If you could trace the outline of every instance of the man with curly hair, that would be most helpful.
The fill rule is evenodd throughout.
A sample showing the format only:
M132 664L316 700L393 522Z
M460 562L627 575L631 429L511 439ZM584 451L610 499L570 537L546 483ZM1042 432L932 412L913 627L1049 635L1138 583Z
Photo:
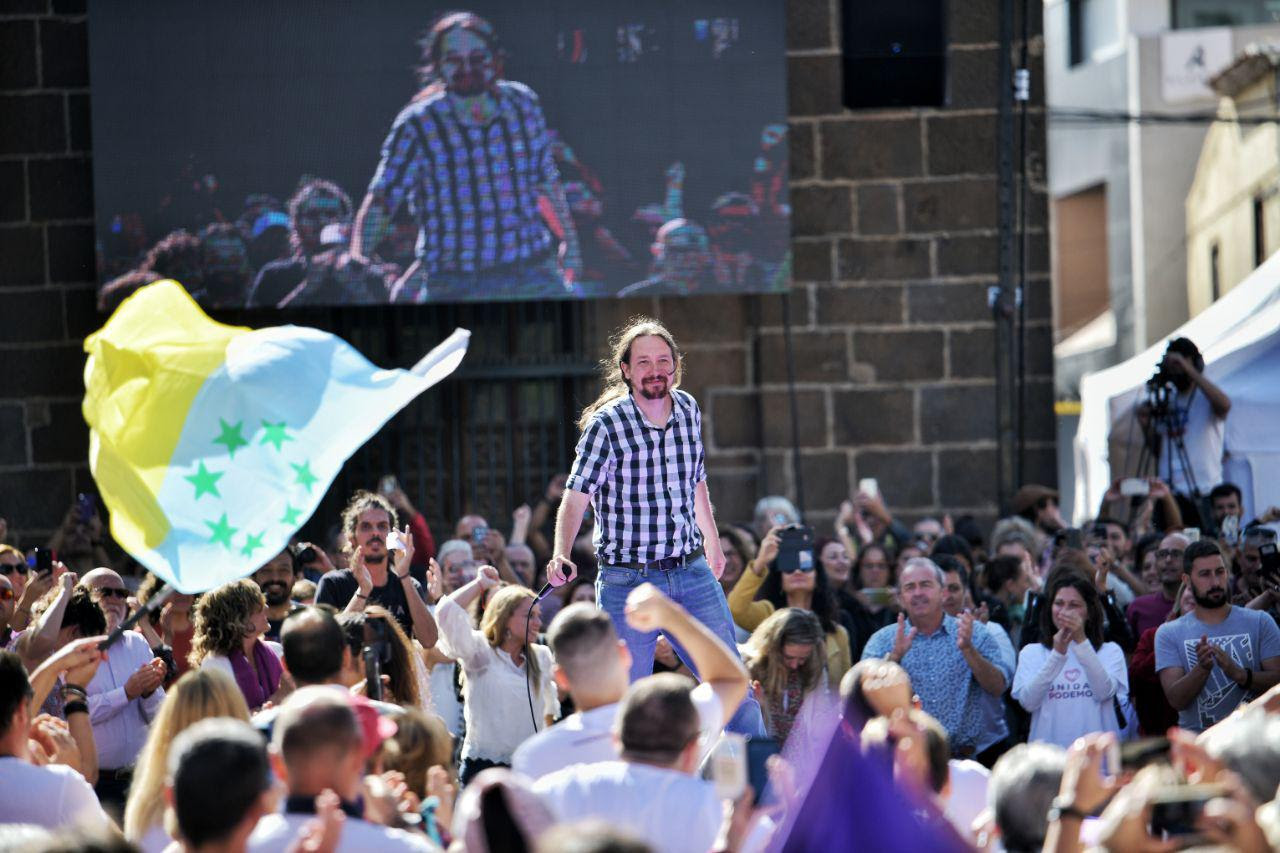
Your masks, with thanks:
M410 575L409 566L413 553L412 539L408 527L398 531L398 515L389 501L380 494L361 490L355 493L342 515L342 527L350 568L329 571L321 579L316 592L316 604L328 604L343 611L360 611L370 602L384 606L407 633L428 649L436 644L437 626L424 601L422 586ZM388 538L393 532L399 535L400 548L388 548Z

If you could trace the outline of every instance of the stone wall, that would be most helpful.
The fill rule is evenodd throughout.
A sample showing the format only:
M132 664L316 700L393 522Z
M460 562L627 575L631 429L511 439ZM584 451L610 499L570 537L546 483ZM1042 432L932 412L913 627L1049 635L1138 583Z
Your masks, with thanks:
M909 519L946 510L995 517L994 331L985 296L997 273L996 149L998 81L996 0L950 0L949 108L850 113L840 106L839 4L833 0L789 0L787 31L795 282L790 299L799 411L800 468L811 519L825 522L859 477L877 477L892 509ZM87 42L84 0L7 0L0 8L0 353L0 515L33 543L60 518L78 490L89 489L86 429L79 413L83 337L100 323L94 304ZM795 494L781 299L775 296L624 301L593 304L598 327L612 327L634 312L653 312L668 322L689 353L686 385L704 405L713 494L722 518L745 520L756 497L765 492ZM1055 481L1048 247L1044 189L1041 63L1033 62L1029 277L1027 480Z

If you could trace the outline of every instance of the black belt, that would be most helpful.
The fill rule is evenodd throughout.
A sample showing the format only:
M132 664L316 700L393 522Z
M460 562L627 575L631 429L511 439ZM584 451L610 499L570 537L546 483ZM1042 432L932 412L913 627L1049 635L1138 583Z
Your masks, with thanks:
M670 557L645 563L637 562L605 562L604 566L644 572L652 570L661 571L671 571L681 568L704 555L704 548L700 546L688 554Z

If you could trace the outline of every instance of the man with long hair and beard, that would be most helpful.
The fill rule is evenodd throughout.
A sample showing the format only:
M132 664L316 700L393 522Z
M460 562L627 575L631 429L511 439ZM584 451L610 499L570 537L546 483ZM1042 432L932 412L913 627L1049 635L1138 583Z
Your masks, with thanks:
M1203 539L1188 545L1183 555L1183 582L1190 588L1195 602L1194 610L1158 628L1155 639L1157 672L1169 704L1179 712L1179 727L1200 732L1224 719L1249 697L1260 695L1280 681L1280 630L1268 613L1231 605L1229 594L1230 576L1219 545L1213 540Z
M566 296L583 265L577 236L554 160L552 140L537 96L528 86L503 78L504 55L491 24L470 11L447 13L435 21L423 43L422 89L396 118L383 145L381 160L356 218L351 252L359 261L373 255L392 232L394 218L405 209L418 226L417 259L392 288L392 301L425 301ZM539 201L545 201L556 227L549 230ZM552 230L563 235L557 260Z
M596 581L597 605L610 614L620 637L628 644L631 655L631 681L652 673L657 632L641 632L628 625L625 612L628 594L643 583L651 583L701 621L730 648L735 648L735 632L725 595L718 582L725 563L707 487L700 410L693 397L680 389L681 357L670 331L653 319L636 318L612 340L612 355L604 365L607 385L598 399L585 409L579 421L582 434L557 518L553 555L547 566L548 581L559 587L578 574L570 554L589 501L596 517L594 542L600 568ZM759 704L749 694L727 727L732 731L764 736ZM673 637L668 637L677 653L696 674L692 659Z

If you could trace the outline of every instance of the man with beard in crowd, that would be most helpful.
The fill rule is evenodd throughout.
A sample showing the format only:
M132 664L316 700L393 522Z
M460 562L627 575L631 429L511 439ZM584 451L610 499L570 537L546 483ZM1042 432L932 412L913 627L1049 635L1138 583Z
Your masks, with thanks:
M404 533L396 530L397 514L385 496L361 490L355 493L341 517L347 548L352 549L348 560L349 568L327 572L318 585L315 600L317 604L327 604L339 610L361 610L370 602L384 606L409 636L416 638L425 650L434 647L437 639L437 626L423 599L421 585L409 574L408 565L411 555L411 540L406 529ZM403 555L404 551L388 549L388 537L394 532L400 535L400 548L410 548L410 553L399 559L392 557Z
M1188 545L1183 555L1183 580L1191 588L1195 601L1195 610L1161 626L1156 632L1156 668L1169 704L1179 711L1179 727L1200 733L1225 718L1249 697L1259 695L1280 682L1280 631L1269 614L1232 605L1228 595L1230 576L1218 543L1205 539Z
M281 626L285 618L300 605L291 600L291 591L295 578L292 553L286 548L257 570L251 577L262 590L267 604L268 630L265 635L266 639L279 641Z
M361 260L372 256L392 231L393 220L403 209L418 223L417 259L394 286L393 301L565 297L580 274L582 264L578 236L554 160L552 140L536 93L523 84L503 78L504 55L491 24L471 12L451 12L436 20L424 42L423 88L397 117L383 146L381 159L356 219L351 253ZM540 199L548 203L562 237L558 269L553 235L541 213Z

